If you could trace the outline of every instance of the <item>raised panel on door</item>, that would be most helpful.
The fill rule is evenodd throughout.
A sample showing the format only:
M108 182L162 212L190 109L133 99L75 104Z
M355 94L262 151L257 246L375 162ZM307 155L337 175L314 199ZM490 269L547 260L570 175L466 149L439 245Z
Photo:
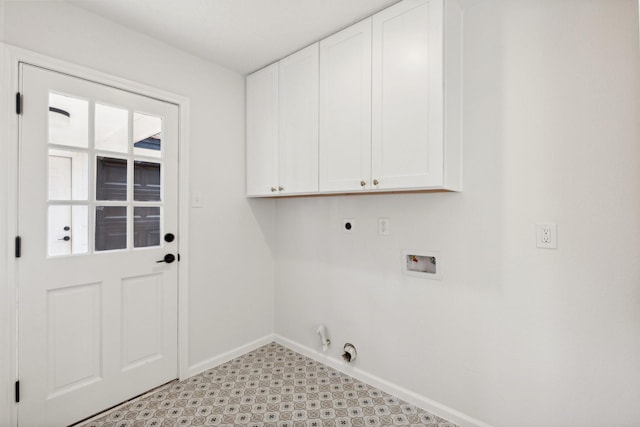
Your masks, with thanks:
M278 170L280 194L310 193L318 191L318 42L284 59L279 62L279 147Z
M278 64L276 63L248 76L246 80L247 124L246 164L247 196L261 196L272 195L277 191L278 179Z
M94 382L100 381L103 374L102 341L101 295L102 295L101 283L91 283L80 285L63 287L49 290L46 297L47 331L48 398L62 395Z
M371 18L368 18L320 42L320 98L319 185L320 191L352 191L372 188L370 180L371 156Z
M373 16L372 88L372 179L379 181L377 189L437 188L443 186L443 35L443 0L405 0Z
M122 347L122 370L129 370L162 357L162 331L163 279L162 274L151 274L138 277L124 278L121 282L121 303Z

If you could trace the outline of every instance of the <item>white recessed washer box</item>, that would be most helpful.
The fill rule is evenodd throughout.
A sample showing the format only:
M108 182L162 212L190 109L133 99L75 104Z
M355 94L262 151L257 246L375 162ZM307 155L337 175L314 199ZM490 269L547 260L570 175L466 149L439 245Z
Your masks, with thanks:
M438 280L442 280L442 262L440 251L408 250L402 250L402 271L404 275Z

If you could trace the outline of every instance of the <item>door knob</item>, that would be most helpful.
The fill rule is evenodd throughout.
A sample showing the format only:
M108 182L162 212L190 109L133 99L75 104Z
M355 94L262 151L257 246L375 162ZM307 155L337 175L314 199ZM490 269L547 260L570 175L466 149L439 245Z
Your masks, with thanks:
M373 184L377 186L379 183L380 182L376 179L374 179L373 182Z
M60 240L69 241L71 239L70 236L64 236L63 238L57 239Z
M172 254L166 254L162 260L158 260L157 263L161 263L164 262L169 264L175 261L176 257Z

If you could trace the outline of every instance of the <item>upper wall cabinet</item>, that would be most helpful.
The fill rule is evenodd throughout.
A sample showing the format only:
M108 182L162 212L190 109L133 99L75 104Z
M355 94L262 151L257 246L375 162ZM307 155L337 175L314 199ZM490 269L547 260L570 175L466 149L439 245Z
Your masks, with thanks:
M314 45L247 77L247 192L249 196L259 196L427 190L462 190L461 97L461 46L462 22L458 2L454 0L404 0L356 24L321 41L318 46ZM258 79L273 84L273 77L260 76L275 66L279 74L277 90L256 88ZM277 134L277 160L267 146L273 145L273 128ZM274 162L277 170L277 183L272 179ZM261 156L267 165L258 165ZM256 136L262 130L269 135ZM260 113L260 108L272 109Z
M318 44L316 43L284 59L279 62L279 156L279 173L279 190L281 194L292 194L318 192Z
M246 163L247 171L247 195L256 197L318 192L318 44L316 43L282 60L248 76L246 81L247 143Z
M459 177L452 181L445 176L445 170L449 168L446 150L446 143L453 145L460 141L445 140L445 120L455 119L459 127L459 118L445 117L445 84L451 84L444 77L445 62L444 47L444 2L440 0L407 0L399 3L373 16L372 73L372 179L376 189L382 190L403 189L460 189Z
M320 191L357 191L370 188L371 154L371 17L342 31L320 42L320 185Z
M246 82L247 100L246 98L247 144L246 162L247 196L265 196L277 193L278 181L278 64L275 63L247 77Z

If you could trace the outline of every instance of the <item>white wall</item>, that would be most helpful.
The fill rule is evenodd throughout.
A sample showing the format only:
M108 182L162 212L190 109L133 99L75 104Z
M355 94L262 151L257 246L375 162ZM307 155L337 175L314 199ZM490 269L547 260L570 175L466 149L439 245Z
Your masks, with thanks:
M331 355L336 358L345 341L358 346L358 368L496 426L640 426L640 116L640 66L636 1L627 0L607 1L557 0L534 1L486 0L465 11L464 193L420 194L286 199L276 201L276 333L307 347L321 348L314 329L319 322L327 325L332 340ZM401 276L400 255L402 248L441 250L444 279L439 282ZM535 222L550 221L558 223L558 250L535 249ZM391 218L391 236L377 237L377 217ZM341 218L355 218L356 232L350 236L341 231Z
M204 208L190 210L190 283L180 285L189 287L189 365L196 365L273 332L273 259L270 246L273 239L273 202L250 202L244 196L244 77L236 73L186 54L149 38L109 22L64 2L7 1L3 39L10 44L185 96L190 99L190 188L203 192ZM1 212L6 211L4 198Z
M273 331L273 263L271 249L276 249L275 332L303 345L319 348L314 326L325 322L331 335L333 357L347 340L359 347L357 367L497 426L630 426L640 424L640 185L640 67L636 4L631 0L484 0L465 12L465 192L458 194L421 194L287 199L276 201L275 244L273 201L244 199L244 96L241 76L178 51L61 2L8 2L2 41L184 95L191 99L191 183L204 193L205 208L191 210L190 359L192 366ZM438 283L400 276L401 248L442 250L444 279ZM558 250L538 250L533 242L535 221L557 221L560 241ZM378 216L391 218L391 237L377 237L375 230ZM344 235L339 228L341 217L356 218L356 234ZM5 198L1 198L0 214L7 210Z

